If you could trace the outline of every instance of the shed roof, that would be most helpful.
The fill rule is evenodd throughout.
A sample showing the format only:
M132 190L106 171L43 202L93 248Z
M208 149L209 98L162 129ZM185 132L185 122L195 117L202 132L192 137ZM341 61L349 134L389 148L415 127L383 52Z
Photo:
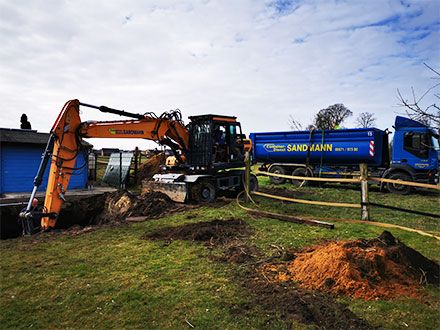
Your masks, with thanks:
M37 132L36 130L20 129L4 128L0 128L0 143L22 143L31 144L46 145L49 139L49 133L45 133ZM82 145L88 148L94 147L89 143L83 140Z

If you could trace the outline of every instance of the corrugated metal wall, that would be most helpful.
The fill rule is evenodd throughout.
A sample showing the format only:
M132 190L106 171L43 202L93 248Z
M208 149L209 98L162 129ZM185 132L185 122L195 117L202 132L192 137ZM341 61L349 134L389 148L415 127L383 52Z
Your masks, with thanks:
M0 193L21 192L27 192L32 190L33 186L33 181L38 169L41 160L41 156L44 150L45 145L17 144L3 144L1 148L0 171ZM88 168L87 164L84 168L75 171L70 180L68 189L83 188L87 188ZM87 153L82 153L77 158L76 167L82 166L87 159ZM50 165L48 165L43 182L38 191L46 189L49 170Z

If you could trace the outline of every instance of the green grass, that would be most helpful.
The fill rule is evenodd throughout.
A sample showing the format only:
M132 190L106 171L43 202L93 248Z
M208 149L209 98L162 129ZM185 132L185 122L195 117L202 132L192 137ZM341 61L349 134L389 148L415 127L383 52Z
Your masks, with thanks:
M295 188L289 182L282 185L270 185L268 177L259 177L260 186L265 187L271 187L284 188L298 194L297 198L311 200L335 202L360 203L360 190L359 185L341 185L335 184L331 185L327 184L324 188L310 187ZM381 192L374 185L370 190L370 202L436 214L440 214L439 194L431 191L416 193L406 196ZM336 207L316 206L312 206L304 204L294 204L286 202L281 202L271 199L262 198L258 200L264 205L261 207L277 205L285 212L297 214L304 214L309 217L313 217L331 219L353 219L360 220L360 209ZM381 208L375 206L370 208L370 216L372 221L384 222L429 231L440 232L439 220L434 218Z
M217 219L242 218L254 229L247 242L257 245L267 256L273 252L271 245L299 247L316 243L324 239L336 239L367 238L377 236L383 230L378 227L360 224L336 223L336 228L332 230L288 223L266 218L254 218L248 215L233 202L222 207L205 207L147 222L115 227L106 227L80 235L56 235L45 238L21 238L1 242L0 315L0 328L149 328L164 329L189 328L186 320L197 328L232 329L267 328L288 328L293 325L266 313L257 306L252 308L245 314L232 313L230 307L251 302L251 298L233 276L240 266L212 261L209 257L211 251L201 244L183 241L175 241L168 245L160 241L147 241L140 238L144 232L166 226ZM359 316L376 326L391 329L436 329L439 323L440 289L431 287L425 290L426 296L420 301L406 298L390 301L366 301L341 298ZM337 218L359 219L359 211L335 208L313 207L258 198L259 208L318 219ZM373 209L373 220L398 224L439 233L438 220L380 209ZM392 205L399 205L438 213L438 195L413 195L404 197L373 192L371 198ZM440 260L440 243L435 239L404 231L391 229L392 233L406 243L432 259ZM335 201L359 202L358 190L330 188L314 188L304 187L299 198ZM268 185L267 180L261 180L260 185ZM187 219L189 212L196 217ZM295 323L293 328L303 326Z

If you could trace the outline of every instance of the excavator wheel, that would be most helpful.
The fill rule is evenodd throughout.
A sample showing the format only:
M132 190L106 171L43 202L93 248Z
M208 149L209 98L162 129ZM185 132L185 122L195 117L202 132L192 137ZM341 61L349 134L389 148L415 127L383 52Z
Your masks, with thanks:
M200 203L209 203L215 201L216 197L216 191L215 187L211 182L206 180L201 180L203 181L196 182L194 186L193 186L191 190L192 194L192 199L197 202Z
M252 174L250 177L250 191L258 191L259 186L257 177L256 176Z

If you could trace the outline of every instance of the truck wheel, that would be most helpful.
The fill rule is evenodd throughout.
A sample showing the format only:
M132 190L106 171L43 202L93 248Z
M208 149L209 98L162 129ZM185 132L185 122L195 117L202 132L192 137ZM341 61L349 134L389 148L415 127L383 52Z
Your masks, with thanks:
M205 181L200 181L202 182L198 182L193 186L192 191L192 199L199 203L209 203L215 201L216 197L216 191L215 187L211 182Z
M387 188L389 192L404 195L411 193L412 189L411 186L403 185L395 183L387 183ZM398 180L408 181L412 181L411 177L408 174L400 172L396 172L398 173L394 173L389 176L389 179Z
M308 176L307 174L307 170L306 168L298 167L300 168L296 168L292 173L292 176L299 176L304 177ZM298 180L292 179L292 184L298 187L302 185L303 186L309 185L309 181L303 180Z
M280 174L284 175L285 173L285 169L280 166L275 166L271 167L269 172L272 173L276 174ZM286 180L285 178L277 177L272 177L271 175L270 180L270 182L274 184L282 184L286 182Z

